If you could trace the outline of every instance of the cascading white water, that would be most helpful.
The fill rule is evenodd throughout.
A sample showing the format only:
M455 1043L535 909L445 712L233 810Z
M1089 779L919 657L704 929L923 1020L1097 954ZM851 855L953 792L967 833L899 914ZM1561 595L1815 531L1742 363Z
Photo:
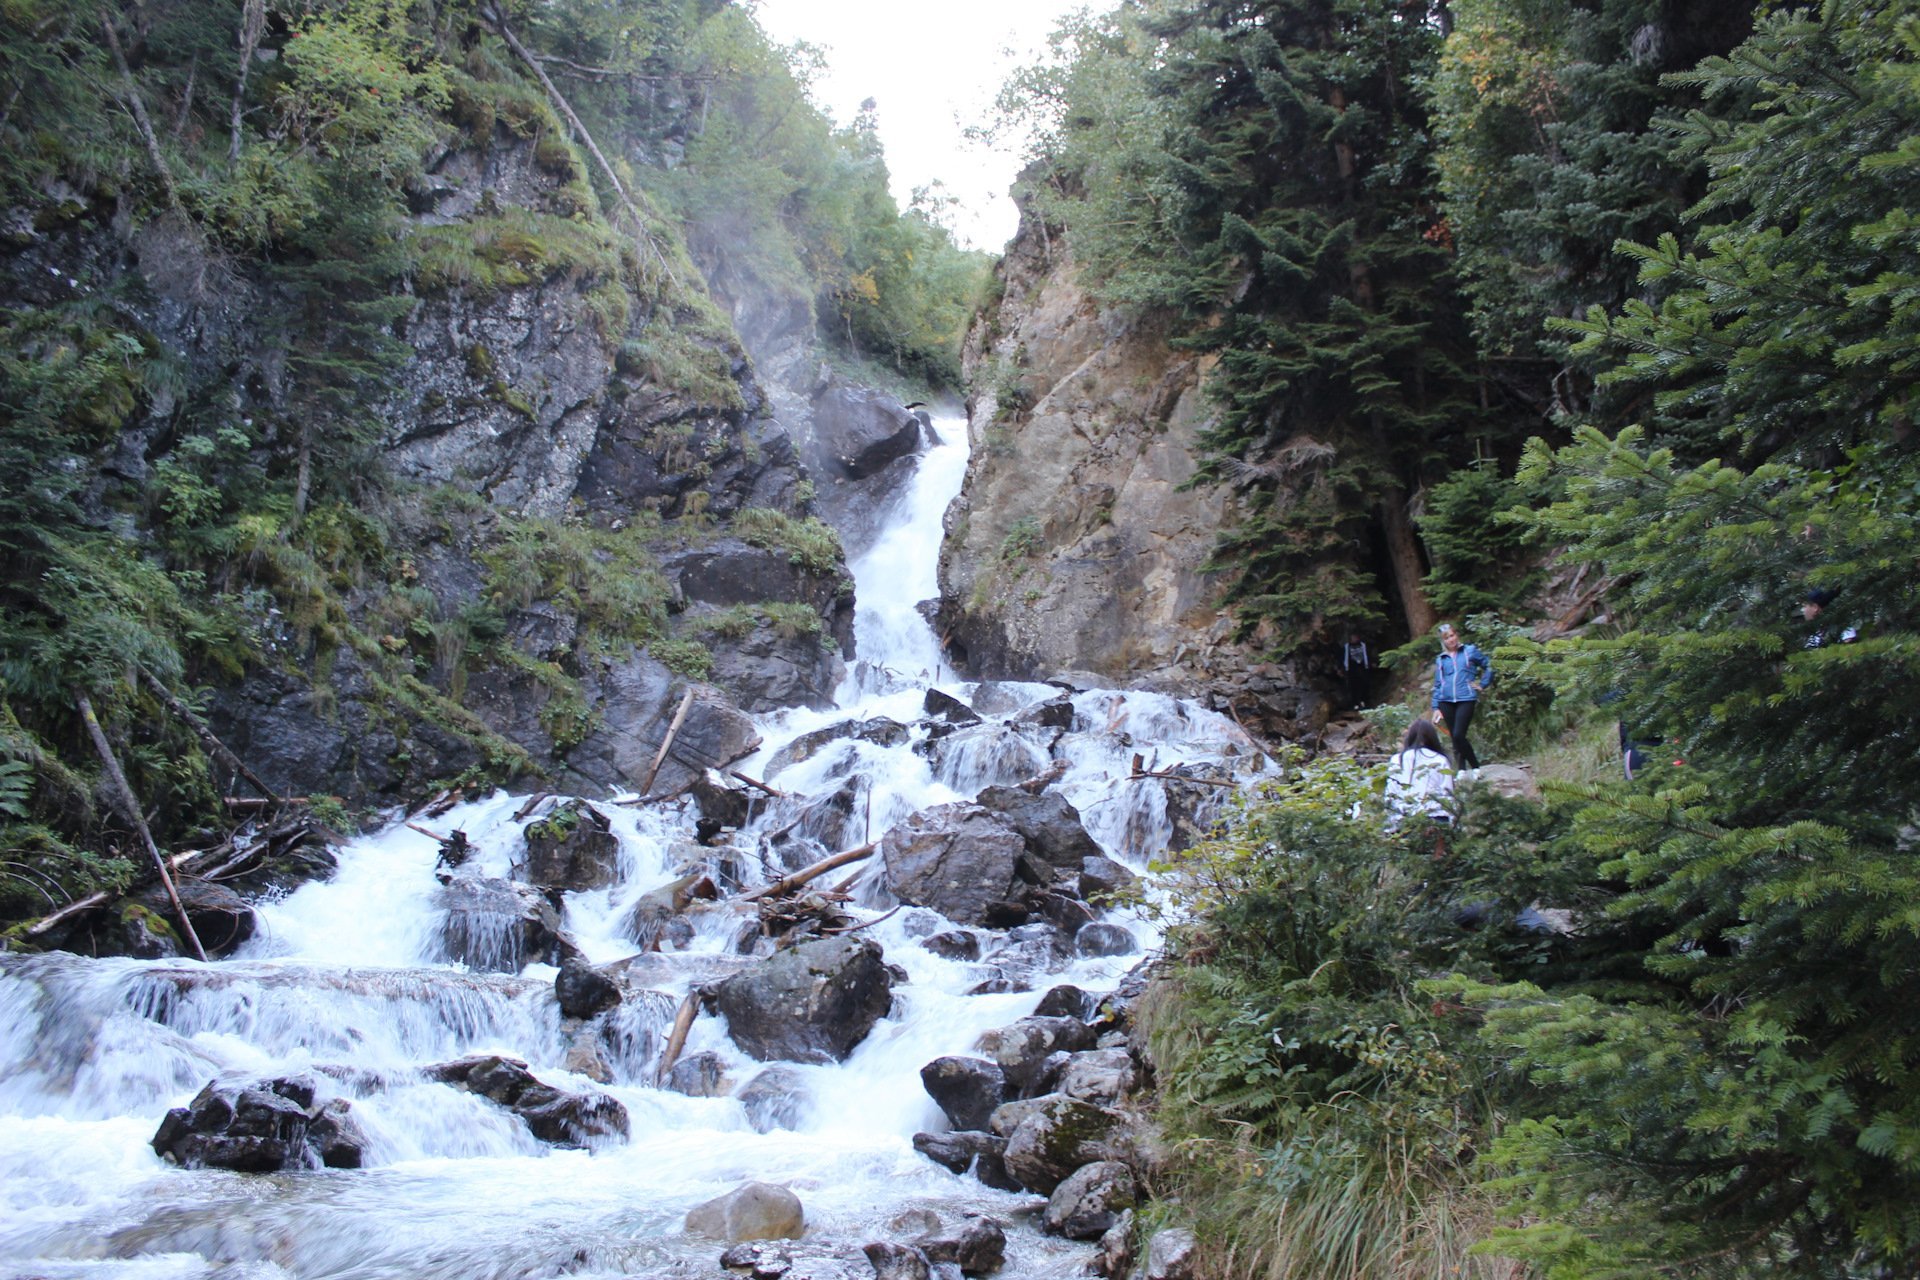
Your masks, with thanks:
M678 1000L693 985L737 967L738 916L716 909L644 963L646 992L604 1017L595 1041L609 1084L567 1071L572 1035L554 1001L549 966L491 975L444 962L435 841L398 823L347 846L337 875L261 908L261 931L238 958L215 964L0 955L0 1277L269 1277L440 1278L647 1275L714 1261L718 1247L681 1231L686 1209L750 1179L787 1184L805 1203L810 1237L860 1244L905 1207L1015 1215L1029 1200L949 1173L912 1150L911 1135L945 1125L917 1073L933 1057L968 1053L981 1033L1025 1015L1053 982L1108 989L1138 957L1079 959L1018 992L967 994L991 967L942 958L917 943L941 921L922 910L881 917L893 905L870 872L855 893L888 960L907 970L893 1010L843 1064L792 1066L801 1088L790 1126L759 1133L735 1097L691 1098L650 1084ZM1107 853L1137 869L1166 843L1169 821L1159 783L1128 779L1135 753L1156 764L1224 762L1245 777L1264 767L1256 748L1229 720L1167 696L1094 690L1074 694L1072 730L1048 730L1013 717L1062 692L1049 684L944 682L938 643L914 605L935 594L940 518L966 467L965 423L948 420L878 542L856 564L858 656L830 712L795 711L768 720L753 774L801 734L851 720L923 721L927 687L997 707L981 724L933 742L923 722L892 745L841 738L767 780L798 797L850 796L808 818L802 800L773 801L734 837L755 880L812 858L833 839L776 850L779 833L834 829L851 844L878 836L908 814L1067 762L1059 786ZM173 1168L147 1145L162 1117L213 1079L308 1073L322 1098L348 1098L369 1139L368 1168L265 1176ZM514 1055L555 1085L611 1093L628 1108L631 1136L578 1151L547 1148L501 1107L422 1077L421 1067L484 1051ZM692 816L679 808L604 807L622 847L614 887L567 894L564 925L590 961L605 965L635 953L627 918L645 894L679 876ZM462 872L507 877L524 853L522 798L499 794L444 814L435 825L465 831L480 853ZM1006 1276L1076 1275L1085 1250L1015 1226ZM740 1083L761 1070L709 1015L695 1021L686 1051L717 1053Z

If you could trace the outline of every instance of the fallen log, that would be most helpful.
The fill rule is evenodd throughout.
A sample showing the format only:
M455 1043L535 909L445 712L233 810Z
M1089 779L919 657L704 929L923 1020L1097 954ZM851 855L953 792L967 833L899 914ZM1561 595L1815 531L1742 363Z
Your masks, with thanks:
M1137 756L1134 770L1128 776L1128 781L1149 779L1185 782L1222 787L1238 787L1239 783L1231 779L1218 779L1185 775L1173 771L1181 766L1175 765L1163 770L1147 770L1139 767Z
M822 929L821 934L825 937L842 936L872 927L890 918L904 908L904 903L869 921L844 929L835 930L831 929Z
M76 689L75 702L90 736L107 772L113 792L140 835L174 909L183 933L197 958L205 963L208 958L179 897L166 859L157 845L87 695Z
M538 807L541 803L548 799L551 793L542 792L535 795L524 804L512 817L512 821L519 822L528 818Z
M683 1050L691 1026L702 1002L702 992L696 987L688 992L681 1004L657 1069L655 1080L656 1087L663 1086L673 1066Z
M650 766L640 791L643 797L651 792L656 777L689 711L694 698L695 688L689 686L661 744Z
M791 798L791 793L784 792L772 787L768 784L735 770L729 770L728 775L775 798Z
M279 803L284 800L218 738L206 722L175 695L149 670L140 665L137 669L141 678L166 707L198 736L209 753L252 786L270 802Z
M751 902L786 893L832 870L869 856L878 848L878 842L870 842L861 846L838 853L808 866L768 885L761 887L741 896L739 901Z

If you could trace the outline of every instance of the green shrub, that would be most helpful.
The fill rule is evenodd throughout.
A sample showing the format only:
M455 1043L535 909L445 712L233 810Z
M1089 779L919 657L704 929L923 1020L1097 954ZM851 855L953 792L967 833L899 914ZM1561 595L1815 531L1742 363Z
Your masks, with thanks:
M844 552L836 530L815 517L797 517L769 508L746 508L736 513L730 527L734 534L753 545L786 552L792 563L816 574L836 573L844 564Z

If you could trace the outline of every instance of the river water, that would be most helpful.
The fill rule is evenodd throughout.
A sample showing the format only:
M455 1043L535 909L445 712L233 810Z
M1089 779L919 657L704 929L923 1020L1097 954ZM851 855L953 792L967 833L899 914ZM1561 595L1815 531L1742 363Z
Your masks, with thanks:
M568 1040L546 965L498 975L444 962L434 840L394 822L344 847L336 876L261 907L261 930L238 957L215 963L0 955L0 1277L237 1278L328 1277L376 1280L712 1275L720 1246L682 1232L686 1210L751 1179L788 1185L805 1205L809 1239L862 1244L904 1209L993 1213L1009 1224L1008 1278L1079 1275L1087 1249L1044 1237L1030 1224L1037 1198L991 1190L921 1158L910 1137L945 1125L917 1073L933 1057L968 1052L981 1032L1025 1016L1054 983L1108 990L1140 955L1083 959L1032 978L1033 990L967 995L993 968L936 957L917 940L944 923L921 909L894 912L873 864L853 883L851 911L908 975L891 1012L843 1064L795 1066L804 1089L789 1126L759 1132L735 1097L691 1098L650 1084L672 1015L690 986L736 964L737 914L709 911L647 963L649 993L622 1003L599 1038L610 1084L567 1072ZM924 723L906 745L841 742L766 780L797 797L854 787L862 802L840 835L850 847L918 810L1031 777L1059 758L1068 764L1058 785L1110 856L1141 871L1170 833L1160 783L1127 779L1136 752L1153 764L1212 762L1245 778L1264 767L1255 745L1223 717L1161 695L1092 690L1074 693L1074 727L1063 735L1011 722L1018 711L1062 692L1038 682L977 687L954 680L914 603L934 595L941 513L959 488L966 463L965 422L946 419L876 544L855 563L857 655L832 711L793 711L766 721L762 751L737 767L758 777L780 746L811 729L872 716L923 722L927 687L979 702L986 719L929 747ZM309 1073L324 1097L345 1097L370 1140L367 1168L266 1175L175 1168L148 1146L162 1117L214 1079ZM628 1108L632 1136L581 1150L549 1148L494 1104L422 1077L423 1066L479 1052L509 1053L561 1088L608 1091ZM622 844L616 885L566 896L565 927L593 963L611 963L637 951L623 924L637 899L679 874L694 815L684 807L605 806ZM505 877L524 851L522 797L499 792L432 820L438 830L463 829L480 851L469 870ZM715 1015L696 1020L685 1051L718 1053L741 1083L763 1068L734 1046ZM794 818L803 800L771 801L733 840L750 851ZM1151 949L1153 929L1141 919L1113 916ZM746 857L748 882L785 868Z

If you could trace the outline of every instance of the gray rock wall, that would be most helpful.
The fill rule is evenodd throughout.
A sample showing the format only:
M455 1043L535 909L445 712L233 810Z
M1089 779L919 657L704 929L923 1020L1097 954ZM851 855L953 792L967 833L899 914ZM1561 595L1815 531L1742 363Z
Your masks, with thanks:
M968 342L970 465L963 492L947 513L939 623L957 664L978 678L1032 678L1069 670L1089 673L1120 686L1154 688L1234 704L1268 731L1295 733L1315 727L1318 701L1293 670L1262 663L1254 649L1236 642L1221 606L1225 583L1204 568L1231 510L1231 495L1220 485L1182 489L1194 475L1198 437L1210 422L1205 383L1210 359L1173 350L1152 322L1102 307L1085 289L1059 229L1043 229L1028 215L1001 266L1004 300L977 322Z

